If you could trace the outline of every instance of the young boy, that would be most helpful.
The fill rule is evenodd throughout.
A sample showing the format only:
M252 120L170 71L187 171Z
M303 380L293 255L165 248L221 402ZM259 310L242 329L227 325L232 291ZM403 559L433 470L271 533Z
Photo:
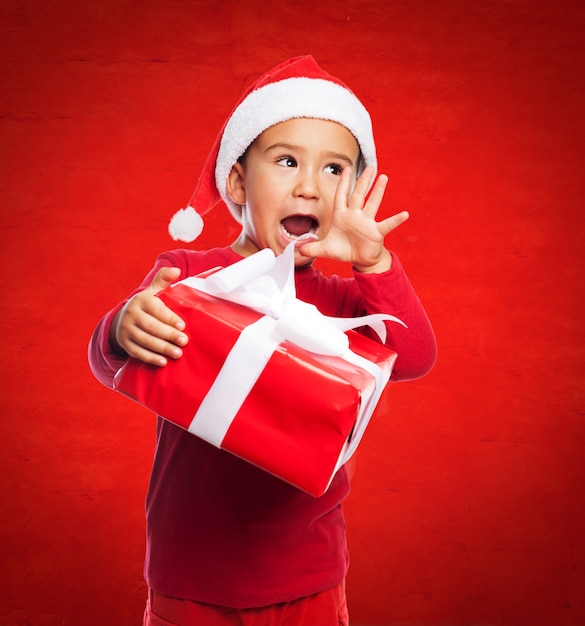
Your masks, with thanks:
M384 175L375 180L376 156L370 118L365 108L345 85L322 70L310 56L291 59L262 76L244 94L218 136L188 208L171 219L170 232L176 239L193 240L190 223L222 199L243 228L232 246L202 251L180 249L162 253L141 285L100 321L91 340L89 354L92 371L101 382L112 388L113 377L129 355L164 368L169 359L179 359L188 341L189 327L154 294L175 281L216 266L227 266L266 247L278 255L294 240L297 298L313 303L325 315L352 317L372 313L389 313L403 320L408 328L388 323L388 343L398 354L391 380L407 380L425 375L435 362L436 346L431 325L396 256L384 247L384 237L408 218L406 211L376 222L387 179ZM145 575L150 591L143 624L339 625L348 623L344 583L348 565L342 502L350 490L346 468L339 469L325 495L315 498L158 417L156 450L146 503L147 539ZM351 263L354 278L325 277L311 265L316 256Z

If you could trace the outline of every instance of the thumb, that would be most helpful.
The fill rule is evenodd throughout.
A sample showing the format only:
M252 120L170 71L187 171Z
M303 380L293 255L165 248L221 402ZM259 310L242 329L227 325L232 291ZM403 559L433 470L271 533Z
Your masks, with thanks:
M326 247L321 240L317 241L306 241L297 245L296 248L300 253L302 255L309 258L315 258L326 255L325 254Z
M181 271L179 267L163 267L157 271L151 284L150 283L150 288L155 294L169 286L180 277Z

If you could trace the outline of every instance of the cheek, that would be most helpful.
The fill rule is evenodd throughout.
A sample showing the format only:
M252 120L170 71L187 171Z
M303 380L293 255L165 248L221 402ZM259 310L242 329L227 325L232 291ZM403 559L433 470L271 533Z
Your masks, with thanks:
M246 200L248 205L255 208L254 210L258 209L258 212L263 211L267 211L267 207L275 207L275 202L279 199L278 188L271 184L272 180L259 176L249 183L246 190Z
M272 211L262 204L256 203L251 198L249 202L244 208L242 225L248 233L253 234L255 238L261 237L270 231L274 230L275 226L275 218Z

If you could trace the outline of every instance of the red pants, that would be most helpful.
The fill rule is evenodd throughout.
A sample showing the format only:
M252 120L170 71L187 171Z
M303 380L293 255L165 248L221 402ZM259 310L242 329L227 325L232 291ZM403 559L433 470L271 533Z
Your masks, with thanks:
M348 626L349 622L345 593L345 584L341 583L338 587L315 595L290 602L263 607L241 610L167 597L151 590L144 615L143 626Z

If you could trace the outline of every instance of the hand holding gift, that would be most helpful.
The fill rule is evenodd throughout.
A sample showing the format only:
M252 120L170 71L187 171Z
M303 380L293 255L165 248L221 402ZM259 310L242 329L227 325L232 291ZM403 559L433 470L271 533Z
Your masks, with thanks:
M182 349L188 341L188 336L184 332L185 322L155 294L170 286L179 276L179 268L165 267L158 271L151 285L131 298L115 317L111 326L110 344L115 349L144 362L159 366L166 366L168 358L176 359L182 355Z

